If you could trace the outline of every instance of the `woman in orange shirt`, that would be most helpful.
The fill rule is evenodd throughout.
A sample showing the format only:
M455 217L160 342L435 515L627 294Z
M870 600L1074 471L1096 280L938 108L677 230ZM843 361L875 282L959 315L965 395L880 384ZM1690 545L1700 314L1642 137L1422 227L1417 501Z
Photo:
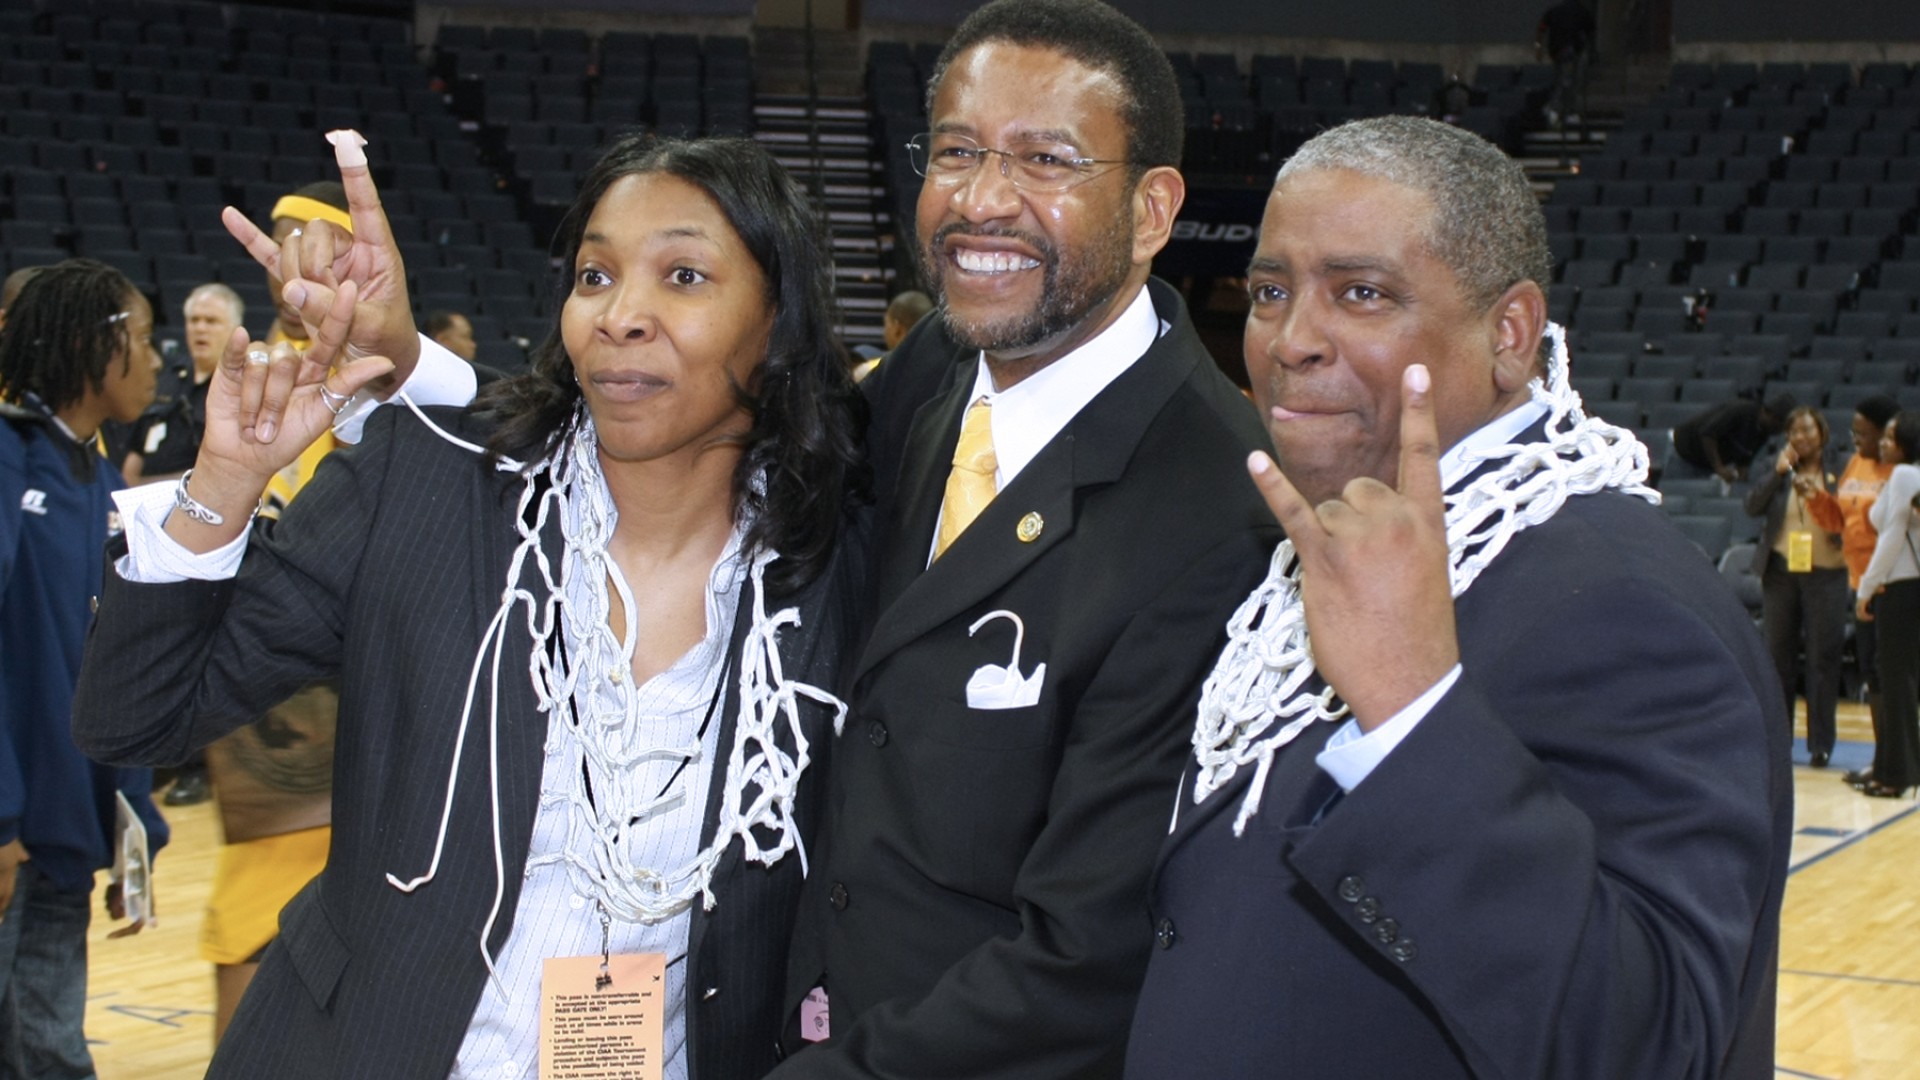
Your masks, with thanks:
M1880 442L1885 426L1900 410L1894 398L1877 394L1858 403L1851 427L1856 449L1844 468L1835 493L1819 492L1809 505L1816 518L1829 528L1836 517L1841 523L1842 553L1847 569L1850 592L1855 592L1872 556L1878 536L1867 516L1892 470L1892 464L1880 460ZM1883 741L1880 682L1876 658L1877 640L1873 621L1854 621L1855 648L1867 697L1877 749ZM1859 787L1872 779L1872 767L1848 772L1844 780Z

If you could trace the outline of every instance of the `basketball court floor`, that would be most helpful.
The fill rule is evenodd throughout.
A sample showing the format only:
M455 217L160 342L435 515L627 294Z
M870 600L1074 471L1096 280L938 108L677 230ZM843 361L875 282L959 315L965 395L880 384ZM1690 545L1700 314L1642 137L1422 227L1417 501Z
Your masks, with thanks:
M1830 768L1808 769L1804 747L1796 747L1796 831L1783 919L1776 1077L1833 1080L1920 1080L1920 859L1920 803L1913 799L1867 799L1839 781L1840 773L1870 761L1872 737L1864 707L1842 704L1840 747ZM217 851L217 818L210 804L169 811L175 840L155 862L160 923L136 936L108 941L109 922L97 916L91 936L88 1027L101 1080L190 1080L202 1076L210 1053L213 988L211 969L197 954L200 914L208 895Z

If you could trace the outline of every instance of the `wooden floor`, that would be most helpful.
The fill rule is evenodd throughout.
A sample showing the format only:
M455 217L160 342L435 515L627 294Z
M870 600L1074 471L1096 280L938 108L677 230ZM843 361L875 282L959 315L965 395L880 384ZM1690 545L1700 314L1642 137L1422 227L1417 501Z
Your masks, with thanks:
M1783 921L1776 1076L1860 1080L1920 1080L1920 895L1920 802L1865 798L1839 782L1839 768L1864 764L1871 754L1871 736L1863 708L1842 705L1841 744L1833 769L1796 768L1796 837ZM199 924L214 868L216 827L210 806L169 811L175 840L156 863L161 924L134 937L109 942L107 921L96 918L90 944L91 994L87 1022L101 1080L186 1080L202 1076L211 1044L212 974L197 952Z

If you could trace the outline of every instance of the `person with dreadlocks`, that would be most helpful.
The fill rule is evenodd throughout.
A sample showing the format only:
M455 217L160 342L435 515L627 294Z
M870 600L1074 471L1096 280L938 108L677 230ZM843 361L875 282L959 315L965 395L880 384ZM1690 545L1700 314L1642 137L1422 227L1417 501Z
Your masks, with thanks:
M0 1077L90 1078L94 1071L82 1028L85 1009L87 934L95 872L113 864L116 792L124 794L142 819L154 848L164 844L169 831L150 801L151 774L144 769L102 767L85 760L67 731L91 600L102 591L101 550L119 523L109 495L122 486L119 474L97 451L93 438L103 421L135 421L153 396L159 359L151 341L153 317L148 302L121 272L93 260L75 259L40 269L12 300L0 341L0 610L0 653L7 673L0 681L0 1033ZM118 885L108 892L108 911L120 915Z
M1229 642L1202 691L1190 763L1148 900L1158 939L1131 1030L1127 1076L1771 1077L1779 916L1790 844L1792 783L1784 702L1765 644L1716 571L1657 511L1645 448L1627 432L1588 416L1571 388L1563 335L1546 320L1550 266L1543 215L1520 167L1482 138L1427 119L1394 117L1352 122L1310 139L1278 173L1250 269L1245 358L1277 455L1252 454L1248 467L1287 533L1264 581L1228 623Z
M819 801L819 758L846 711L831 694L852 628L856 559L843 531L862 486L858 397L832 327L828 252L804 191L751 140L662 141L620 138L588 173L556 239L568 274L555 325L528 374L490 385L468 409L380 409L360 445L331 454L277 524L246 532L267 479L389 362L364 354L327 366L369 324L418 348L401 288L363 303L360 279L330 276L331 257L302 263L303 243L273 249L287 281L327 308L310 353L234 340L216 376L199 460L181 483L128 493L129 534L104 591L74 714L75 737L89 753L120 763L175 758L259 715L296 686L339 678L332 851L324 872L292 901L211 1067L212 1077L526 1075L540 1059L542 992L554 964L600 964L620 988L633 953L663 957L664 1077L718 1080L759 1076L772 1067L781 1020L779 986ZM343 249L392 245L357 137L341 156L357 227ZM268 438L263 401L286 403Z

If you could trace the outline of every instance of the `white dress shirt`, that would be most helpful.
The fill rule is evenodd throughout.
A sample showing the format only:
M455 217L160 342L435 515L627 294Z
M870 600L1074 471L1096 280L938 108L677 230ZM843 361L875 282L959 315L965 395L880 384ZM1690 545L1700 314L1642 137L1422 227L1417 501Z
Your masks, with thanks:
M565 796L583 762L578 740L566 724L549 722L541 782L541 795L511 932L495 962L505 993L489 978L460 1049L449 1080L514 1080L536 1074L539 1049L538 1025L542 963L547 958L601 955L602 930L597 903L564 863L533 864L561 852L584 821L569 811ZM706 596L706 636L693 649L638 690L643 716L656 732L647 740L661 747L691 744L717 694L748 562L738 556L743 532L737 528L710 576ZM645 821L629 839L629 863L665 870L683 865L698 853L721 724L717 708L699 739L700 753L672 782L686 797ZM658 953L667 957L664 1080L686 1080L685 1019L689 907L657 924L611 921L608 946L611 954ZM679 756L663 756L634 766L648 793L661 791L680 766ZM575 704L585 718L594 706L619 714L620 707L609 692L592 701L583 689ZM569 652L578 656L578 642L568 641Z
M996 464L996 490L1003 490L1087 404L1138 360L1168 327L1159 320L1148 290L1143 286L1117 319L1095 337L1007 389L996 390L984 353L978 359L970 404L985 399L992 407L989 417ZM940 534L936 521L935 544Z
M1316 763L1347 791L1354 789L1404 740L1458 680L1463 668L1457 663L1436 684L1371 732L1362 732L1356 719L1349 719L1335 732L1316 757ZM1442 455L1439 464L1443 490L1452 490L1482 463L1469 459L1468 454L1507 444L1547 415L1546 407L1531 399L1476 430Z
M423 335L418 335L421 347L418 364L399 390L417 405L466 405L477 393L477 377L473 367L438 343ZM336 418L333 429L336 438L345 443L358 443L367 420L377 408L386 403L369 390L362 390L353 397ZM398 402L397 392L391 400Z

